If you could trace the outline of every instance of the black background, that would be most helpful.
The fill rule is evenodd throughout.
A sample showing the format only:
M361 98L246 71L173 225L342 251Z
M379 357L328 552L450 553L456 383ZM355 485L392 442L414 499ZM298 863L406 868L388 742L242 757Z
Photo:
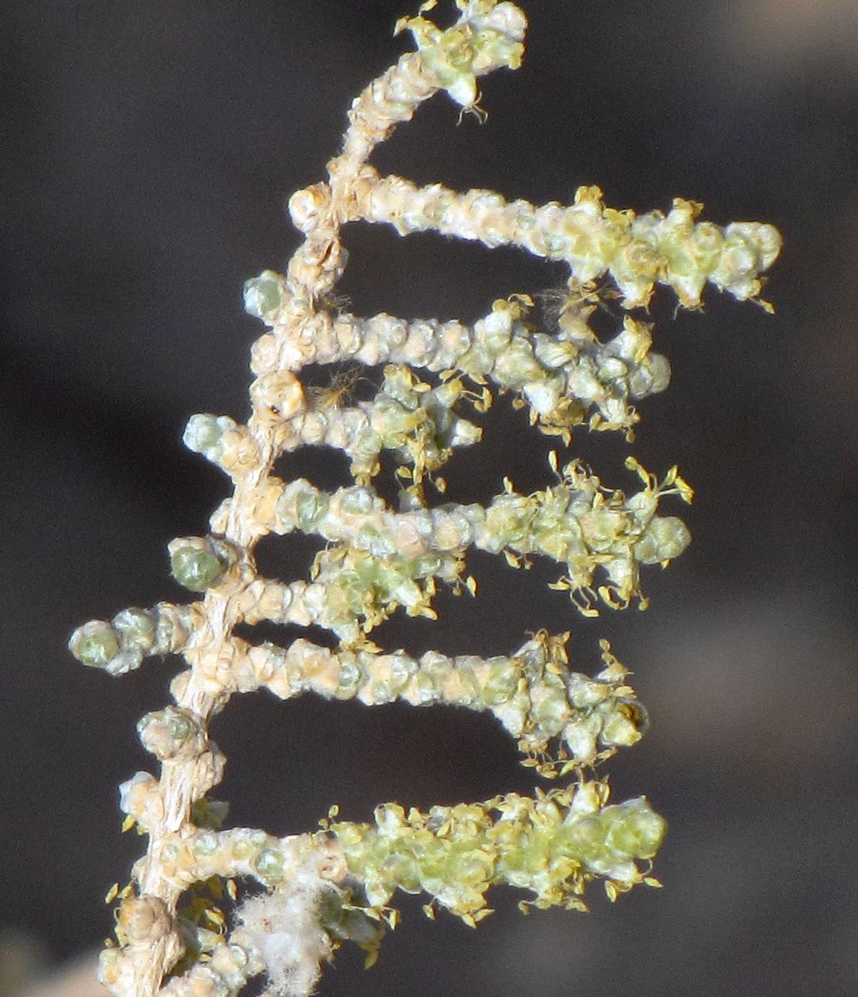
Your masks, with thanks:
M666 289L652 305L657 349L670 357L674 379L667 393L646 401L634 453L653 471L678 463L699 497L684 515L696 541L669 570L644 573L652 608L583 621L562 596L543 587L556 573L543 563L523 574L478 555L468 561L481 586L477 600L441 598L441 623L394 620L376 635L388 647L491 655L511 652L536 628L573 629L573 666L592 672L607 634L653 715L645 742L610 763L617 800L645 792L672 827L656 865L665 891L639 890L612 906L593 888L591 913L517 913L513 891L495 893L497 912L474 933L446 914L429 924L413 899L370 974L346 951L322 981L321 994L602 995L851 995L858 987L855 821L858 470L856 278L858 271L858 15L853 0L711 0L707 2L532 0L526 65L483 80L484 126L439 95L374 155L381 171L544 201L568 201L579 183L599 183L611 206L667 210L674 195L704 200L709 220L765 219L781 227L786 245L765 292L778 314L707 293L705 314L679 312ZM241 311L240 284L266 267L281 269L298 240L283 212L285 195L322 177L353 96L411 43L389 33L403 6L369 0L80 0L9 2L1 10L3 348L0 401L2 533L0 783L0 924L33 931L59 960L100 941L112 924L101 898L112 881L123 880L143 841L120 832L114 785L151 764L133 733L137 717L162 705L177 661L154 661L117 681L76 665L64 645L78 623L183 595L167 575L165 545L173 537L204 532L209 513L226 492L223 476L179 443L186 416L201 411L245 418L249 344L262 328ZM465 711L277 701L261 693L232 703L213 728L231 763L220 796L232 802L231 821L283 834L310 829L335 801L346 819L368 819L375 803L448 804L533 785L493 721ZM347 231L352 260L340 287L355 312L475 319L499 296L558 285L561 272L525 255L363 226ZM486 421L486 443L456 457L448 474L453 501L487 501L507 474L522 492L546 485L548 443L502 401ZM571 445L609 484L632 489L623 441L579 432ZM345 481L342 457L318 450L291 469L334 485ZM301 574L314 546L282 540L284 570Z

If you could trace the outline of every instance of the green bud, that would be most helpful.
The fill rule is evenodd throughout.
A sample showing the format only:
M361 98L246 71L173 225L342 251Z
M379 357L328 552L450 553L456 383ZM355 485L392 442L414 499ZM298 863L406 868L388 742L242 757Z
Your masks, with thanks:
M170 716L167 723L167 727L170 734L177 742L184 742L190 735L194 728L187 718L177 714Z
M694 230L687 238L682 247L697 269L706 274L710 273L717 265L724 245L724 235L719 227L709 222L701 222L696 225ZM677 262L671 258L671 270L678 269Z
M197 592L204 591L216 583L224 571L224 565L213 551L190 546L183 546L175 549L171 554L171 571L175 579L182 585L192 591Z
M392 691L397 694L401 692L410 682L417 667L413 661L406 655L402 653L398 653L393 656L390 666L390 671L389 684Z
M605 827L600 815L593 815L575 821L563 829L558 837L558 851L586 864L591 865L603 861L605 856Z
M641 564L651 564L671 560L681 554L691 541L691 535L681 519L672 517L653 517L634 549L634 556Z
M373 510L374 502L374 491L370 488L359 486L355 486L343 490L342 505L343 512L351 515L355 515L369 513Z
M138 723L137 727L139 736L144 747L162 761L169 760L185 753L195 747L200 751L205 737L200 737L201 731L189 716L175 707L168 707L162 710L147 714ZM196 744L190 739L197 734Z
M434 702L440 695L440 686L435 676L428 674L424 669L417 673L416 681L420 702L425 703Z
M119 612L114 618L112 622L113 627L121 634L121 643L127 647L135 647L147 653L152 650L155 640L155 624L152 613L134 607Z
M528 340L520 337L514 337L511 341L509 346L496 359L492 375L503 387L522 388L527 382L546 380L547 373L533 354L533 349Z
M606 745L629 746L640 740L648 725L648 717L647 712L643 706L635 701L621 700L605 720L601 736L602 743Z
M494 869L494 862L492 856L468 842L462 850L456 849L447 857L444 870L447 879L453 882L470 886L489 883L492 877Z
M382 868L383 875L405 892L413 894L421 891L420 869L416 860L409 855L395 852L384 860Z
M605 841L607 847L619 856L642 859L652 858L656 853L663 839L666 829L666 821L652 810L643 796L616 806L609 807L602 811L602 818L609 825Z
M73 634L68 645L71 652L77 660L90 667L105 668L110 662L120 652L120 644L118 636L109 623L102 621L92 621L77 629Z
M483 700L490 705L497 705L508 701L515 694L519 680L519 675L514 665L509 659L501 658L492 663L489 675L483 690Z
M532 707L532 718L546 735L552 736L557 734L561 731L569 716L569 711L565 695L562 690L553 690Z
M223 434L223 427L220 420L214 415L204 413L191 416L186 426L183 436L183 444L194 453L207 454L219 445Z
M281 304L281 277L272 271L266 270L260 276L246 280L243 290L244 306L247 313L255 317L266 320L278 310Z
M283 864L285 859L281 851L270 848L265 848L259 854L254 864L257 872L264 881L269 883L278 882L283 879L284 871Z
M315 490L300 493L296 501L297 526L304 532L311 532L327 511L329 501L327 495Z
M200 856L210 856L217 850L218 842L217 836L211 832L198 836L194 842L192 848L195 855Z
M359 665L352 661L345 660L341 662L338 686L337 691L339 698L351 698L355 693L364 678L363 674Z

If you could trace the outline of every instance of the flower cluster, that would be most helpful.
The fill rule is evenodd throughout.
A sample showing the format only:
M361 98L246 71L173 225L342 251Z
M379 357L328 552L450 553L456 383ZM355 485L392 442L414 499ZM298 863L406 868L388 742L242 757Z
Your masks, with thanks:
M116 940L102 955L100 978L117 997L231 997L263 971L274 994L307 997L338 945L351 940L374 961L385 929L396 925L395 892L420 892L472 925L490 913L485 893L499 883L528 891L523 905L583 909L586 884L600 878L611 900L639 883L659 885L648 873L666 826L643 797L613 804L595 766L644 735L648 716L606 641L596 677L569 669L567 634L532 633L518 650L488 658L380 649L369 635L394 612L436 618L433 600L439 584L475 597L477 581L465 571L470 549L503 555L516 568L545 557L559 566L555 583L585 616L644 602L640 571L680 556L691 538L681 519L659 512L665 495L689 502L693 492L674 467L659 479L628 458L643 487L632 494L605 486L582 462L550 453L551 484L522 495L499 469L498 494L485 505L428 501L446 490L443 469L456 449L480 443L479 419L499 393L508 393L537 429L568 447L574 426L633 435L640 400L668 386L670 364L653 350L651 325L627 313L613 339L600 341L589 321L607 285L626 311L646 307L656 283L670 286L685 307L696 307L707 282L739 299L759 298L763 272L777 257L781 237L768 225L743 221L722 228L699 219L701 205L677 199L668 214L609 209L597 187L580 187L572 205L509 202L490 190L455 191L380 174L368 161L374 148L439 90L479 117L478 77L522 62L526 19L508 0L456 0L460 17L446 29L424 16L437 4L431 0L395 28L410 31L417 45L353 101L341 152L328 164L327 179L292 195L289 213L304 238L283 275L267 270L245 285L245 308L267 327L252 348L251 414L244 425L226 415L194 414L183 441L230 476L234 491L214 513L206 536L178 538L168 546L171 572L196 601L129 609L78 628L69 649L84 664L119 676L153 655L182 654L187 666L170 685L174 703L144 716L137 727L141 743L160 765L160 777L140 771L120 786L125 822L147 836L147 848L118 897ZM223 828L227 805L207 795L222 779L226 759L209 737L209 721L235 694L263 688L284 699L307 693L375 705L397 700L416 706L444 703L491 713L518 743L524 762L554 788L421 812L391 802L376 808L374 824L339 821L335 810L313 832L281 838L253 828ZM474 323L354 315L334 305L332 293L347 263L340 228L353 221L391 224L401 235L428 230L494 247L512 245L567 266L569 282L548 315L526 294L510 294ZM271 472L278 457L307 445L333 447L347 455L354 484L329 492L304 479L282 481ZM300 531L325 541L303 579L287 582L260 575L253 552L260 538ZM306 365L383 366L383 380L371 400L354 401L336 385L320 390L300 375ZM235 630L265 621L326 628L336 641L329 649L301 637L283 647L242 638ZM394 460L399 504L391 508L376 487L384 454ZM237 879L259 884L264 891L239 903Z
M472 926L490 912L484 896L490 885L505 884L533 891L535 907L563 906L569 909L586 909L580 898L587 882L600 875L608 880L612 897L642 881L657 882L641 872L636 861L652 859L662 841L666 822L641 798L606 807L607 785L597 782L583 782L568 789L539 794L535 799L512 794L480 803L433 808L426 814L390 803L375 809L375 825L338 823L330 827L343 848L350 868L366 885L367 901L377 907L385 905L397 888L412 893L424 892Z

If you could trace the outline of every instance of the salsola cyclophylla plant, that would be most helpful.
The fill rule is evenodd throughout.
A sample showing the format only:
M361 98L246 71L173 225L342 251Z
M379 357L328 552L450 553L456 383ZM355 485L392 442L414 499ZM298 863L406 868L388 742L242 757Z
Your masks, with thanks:
M290 216L305 238L282 275L268 270L245 284L245 307L268 327L252 347L251 415L243 426L227 416L195 415L186 426L185 444L224 470L234 492L212 515L210 533L170 543L171 572L198 600L119 612L110 622L93 621L76 630L69 645L79 661L117 676L138 667L146 655L181 654L188 665L171 683L173 704L142 717L140 740L160 763L160 776L139 772L120 787L125 821L147 835L147 849L118 900L116 941L102 953L100 978L115 995L234 995L257 974L266 973L272 994L307 995L338 945L351 939L374 959L384 930L397 922L390 904L397 889L428 894L427 912L443 907L473 926L487 914L488 887L503 883L527 891L522 905L583 909L585 886L600 878L611 899L641 883L657 884L648 873L666 826L644 797L613 804L595 766L643 735L647 716L606 641L595 678L570 670L564 634L532 633L520 648L492 658L382 650L369 637L395 611L434 618L433 597L438 583L476 594L464 561L469 547L503 555L514 566L537 554L560 564L557 583L585 615L642 602L640 566L666 564L685 549L690 536L680 519L658 514L664 494L691 501L691 490L673 467L660 480L629 459L642 484L632 496L607 488L581 463L551 454L551 485L520 495L498 469L504 489L485 507L444 502L442 468L456 449L478 444L481 430L465 414L487 411L496 392L509 392L538 428L568 447L574 426L632 434L639 400L668 386L669 362L651 351L651 326L629 313L646 307L656 283L671 285L683 307L698 307L706 281L740 299L759 298L762 273L778 255L780 236L769 225L741 222L723 228L697 220L701 205L677 199L668 215L607 209L597 187L581 187L572 204L512 202L489 190L457 191L379 174L368 161L374 148L439 90L478 114L478 76L522 61L526 16L511 2L457 0L458 21L445 29L425 17L433 2L396 26L410 31L417 45L353 101L341 151L328 165L328 179L291 195ZM308 692L365 703L453 704L492 713L518 743L525 763L553 783L530 798L514 794L421 812L392 803L378 806L370 823L339 821L335 808L314 832L279 838L257 829L224 828L226 805L208 796L223 776L225 758L208 736L209 721L235 694L264 688L284 699ZM514 293L474 324L348 314L331 296L347 263L340 228L352 221L392 224L401 235L429 230L493 247L512 245L569 267L561 304L545 316L527 295ZM305 580L285 583L258 573L253 550L262 536L298 531L325 538ZM328 493L303 479L283 481L271 473L276 458L309 444L336 448L348 457L354 484ZM368 402L312 388L299 376L306 365L384 365L382 386ZM322 627L332 634L331 648L300 638L283 647L239 638L235 627L263 622ZM587 322L606 287L627 312L614 339L602 343ZM397 463L398 508L389 507L374 488L383 450ZM238 878L259 883L263 891L228 910Z

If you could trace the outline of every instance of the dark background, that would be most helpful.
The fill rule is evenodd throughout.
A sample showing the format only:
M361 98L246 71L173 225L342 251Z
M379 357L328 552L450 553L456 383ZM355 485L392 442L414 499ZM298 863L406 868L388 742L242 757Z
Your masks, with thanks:
M653 716L645 742L609 763L617 800L645 792L672 828L655 867L665 891L639 890L610 906L594 887L590 915L554 912L519 915L512 890L495 894L496 913L474 933L446 914L426 923L414 898L370 974L344 950L319 993L576 997L852 994L858 991L855 819L858 470L856 279L858 272L858 11L853 0L533 1L525 67L483 80L483 127L439 95L375 154L376 165L419 181L495 188L508 197L568 201L579 183L600 183L611 206L667 210L674 195L704 200L709 220L762 219L780 226L786 245L765 292L778 314L707 293L706 314L680 313L664 288L654 301L656 347L674 366L670 390L645 402L634 454L660 473L676 461L699 497L684 515L696 542L669 570L644 573L652 609L585 620L544 583L557 573L540 563L527 575L474 555L479 599L440 599L441 623L395 621L376 635L385 646L489 654L510 653L536 628L573 629L573 667L595 670L600 636L609 636ZM281 269L298 240L282 210L288 192L322 178L352 97L411 43L390 34L394 18L418 6L367 0L31 0L1 7L3 351L0 402L2 534L0 784L0 925L32 931L58 960L99 943L112 925L102 894L126 873L144 841L121 833L114 785L151 763L135 739L135 720L164 704L176 660L154 661L118 681L76 665L64 645L78 623L184 595L167 575L165 543L201 531L226 488L222 475L179 443L185 420L194 411L247 416L248 349L262 327L241 312L241 282L267 267ZM221 796L232 801L231 821L281 833L306 831L337 801L345 819L368 819L375 803L449 804L533 785L493 721L465 711L277 701L262 693L232 702L213 730L231 762ZM525 255L363 226L347 231L352 261L340 287L355 312L475 319L499 296L558 285L561 272ZM507 474L522 492L547 484L546 442L502 401L486 421L486 443L457 457L447 474L453 501L487 501ZM632 489L621 440L579 432L571 445L610 484ZM316 451L300 470L330 484L345 482L342 456ZM287 569L299 574L315 547L282 540Z

